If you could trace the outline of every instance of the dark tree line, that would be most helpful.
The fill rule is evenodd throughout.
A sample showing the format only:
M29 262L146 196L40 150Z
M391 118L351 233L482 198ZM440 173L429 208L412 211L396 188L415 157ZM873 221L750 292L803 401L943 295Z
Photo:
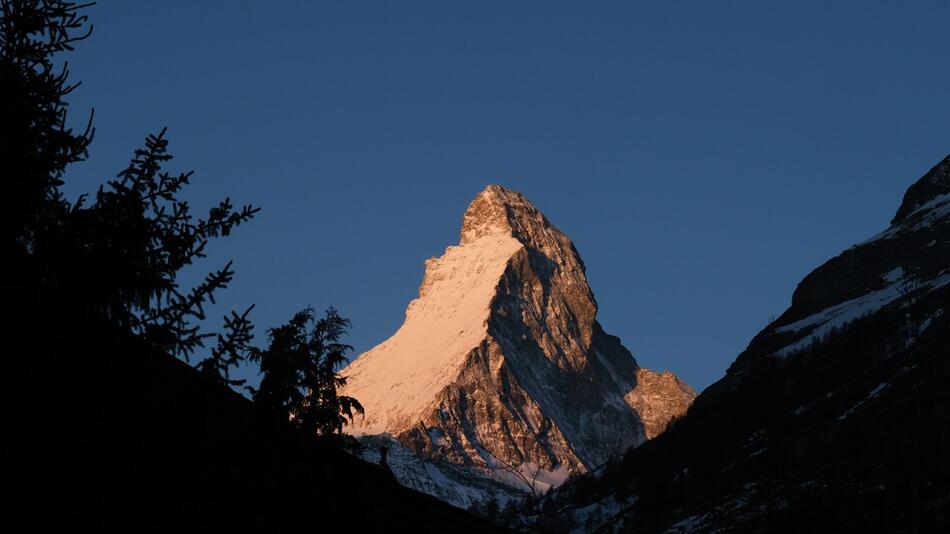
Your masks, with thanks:
M54 302L68 313L94 314L187 362L196 354L205 356L196 364L199 371L216 382L239 387L244 381L232 379L231 370L248 360L261 364L262 386L253 391L255 402L312 435L335 436L362 408L356 400L335 393L346 380L337 374L350 347L339 342L350 323L331 308L318 321L310 307L298 312L288 324L268 330L269 344L264 350L253 346L253 325L248 316L253 307L227 315L219 332L204 331L205 308L235 275L231 261L212 271L196 287L181 287L178 272L204 257L209 241L227 236L257 215L260 209L252 205L236 206L226 197L198 218L183 195L194 173L171 173L163 169L171 159L165 130L146 137L143 147L136 150L128 166L94 193L69 201L61 192L69 165L86 159L93 138L92 113L80 132L69 127L66 98L79 84L70 82L68 64L59 57L93 32L82 10L90 5L60 0L0 0L0 177L5 192L0 197L0 238L10 273L2 282L4 297L21 302Z

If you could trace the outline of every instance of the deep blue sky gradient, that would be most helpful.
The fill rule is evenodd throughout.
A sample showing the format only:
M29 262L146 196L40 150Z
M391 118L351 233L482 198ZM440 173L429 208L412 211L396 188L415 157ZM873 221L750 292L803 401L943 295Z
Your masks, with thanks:
M361 352L390 336L402 322L405 305L415 296L425 260L457 242L462 212L488 182L522 191L573 239L586 264L605 330L619 336L644 367L674 370L699 390L717 379L756 332L787 306L796 282L820 263L885 228L906 187L950 151L949 2L618 2L151 2L104 0L89 10L96 31L68 57L81 88L71 97L73 121L80 124L93 106L97 133L89 161L71 169L67 192L89 191L121 169L146 133L168 125L175 170L197 171L187 196L200 208L225 195L262 206L259 218L213 249L201 272L234 259L238 275L213 315L254 302L259 331L284 321L302 306L335 306L354 323L349 341Z

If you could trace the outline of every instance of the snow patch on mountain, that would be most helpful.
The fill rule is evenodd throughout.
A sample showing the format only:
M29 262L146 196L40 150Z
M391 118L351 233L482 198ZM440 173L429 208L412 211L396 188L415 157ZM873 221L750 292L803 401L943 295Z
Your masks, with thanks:
M884 280L892 282L882 288L823 310L798 321L776 328L777 333L802 331L807 328L812 328L809 334L776 352L773 356L786 357L806 347L813 341L822 339L835 329L840 328L857 319L876 312L900 298L913 288L907 285L912 282L905 278L903 268L896 268L883 276ZM940 288L950 283L950 273L925 281L917 281L918 289L927 292Z
M887 388L891 385L886 382L880 384L871 390L866 397L838 417L839 420L844 420L857 410L867 402L876 398Z
M878 240L894 239L906 233L920 230L950 215L950 192L936 196L905 216L900 223L896 224L858 244L857 246L866 245Z
M889 304L901 296L901 280L890 284L879 290L871 292L826 309L793 323L777 328L775 332L794 332L810 327L815 327L808 335L776 352L775 355L781 357L787 356L805 347L815 339L821 339L835 329L839 328L856 319L880 309Z
M381 463L381 451L385 446L386 452L385 466L402 485L426 493L460 508L468 508L475 503L496 499L502 506L510 500L521 500L525 494L513 488L513 484L499 482L487 475L446 462L420 458L403 444L389 436L379 435L358 438L362 448L360 455L363 460L377 464Z
M523 246L509 235L491 233L479 237L463 246L449 246L442 258L426 260L426 275L419 292L419 297L410 303L406 312L406 320L394 336L356 359L343 373L349 382L360 385L358 398L366 412L366 416L357 420L347 431L355 435L380 434L403 422L419 416L432 400L432 394L447 386L457 375L465 357L487 334L487 315L498 283L510 257Z

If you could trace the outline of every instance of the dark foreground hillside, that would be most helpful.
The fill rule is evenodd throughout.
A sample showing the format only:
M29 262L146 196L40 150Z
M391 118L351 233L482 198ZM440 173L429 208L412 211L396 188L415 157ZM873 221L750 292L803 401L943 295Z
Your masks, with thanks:
M255 528L267 532L301 528L321 530L339 524L378 531L409 529L414 532L491 531L496 527L423 494L400 487L388 471L318 443L259 412L247 399L204 378L188 365L106 325L74 315L54 305L20 305L3 330L7 345L2 396L3 439L0 451L0 475L7 495L0 506L5 522L23 520L34 531L46 525L79 528L121 527L135 532L209 528Z

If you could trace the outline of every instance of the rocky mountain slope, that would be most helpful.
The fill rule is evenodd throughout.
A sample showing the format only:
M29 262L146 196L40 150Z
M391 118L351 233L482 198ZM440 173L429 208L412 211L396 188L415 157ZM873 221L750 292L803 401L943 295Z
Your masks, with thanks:
M404 324L392 337L358 358L342 372L349 380L342 393L359 399L367 413L347 429L357 435L390 434L419 455L492 471L516 468L547 484L557 484L571 472L584 472L610 457L659 433L670 419L681 414L696 394L674 375L641 369L619 339L605 333L596 320L597 305L586 278L584 265L571 241L522 195L499 186L489 186L475 198L464 215L460 245L448 247L443 257L428 260L418 298L409 303Z
M606 514L602 523L606 530L693 532L732 531L798 532L803 531L865 532L948 531L950 525L950 351L950 166L949 156L909 188L889 228L831 259L804 278L795 291L789 309L754 338L720 381L706 389L671 429L605 469L602 476L587 479L560 494L574 512L596 510L598 501L617 513Z

